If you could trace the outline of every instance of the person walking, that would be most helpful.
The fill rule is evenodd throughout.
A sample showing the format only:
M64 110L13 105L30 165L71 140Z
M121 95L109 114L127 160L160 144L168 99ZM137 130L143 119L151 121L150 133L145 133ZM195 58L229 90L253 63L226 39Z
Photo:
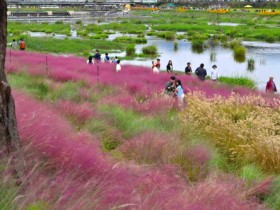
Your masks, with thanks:
M185 70L186 75L191 75L192 73L192 69L191 64L192 63L188 62L186 67Z
M23 38L21 38L19 42L19 49L24 51L26 47L25 42Z
M277 92L277 89L275 84L273 80L273 77L270 77L268 82L267 82L265 91L268 93L272 93Z
M203 63L199 65L201 66L199 67L195 70L195 73L201 81L204 81L207 74L206 68L205 70L204 68L204 64Z
M172 73L173 71L173 65L172 60L169 60L169 61L166 67L167 73Z
M14 50L17 49L18 45L15 39L13 39L13 40L10 46L12 47L10 48Z
M211 76L211 80L213 81L217 81L219 77L218 70L217 71L217 66L215 65L212 66Z

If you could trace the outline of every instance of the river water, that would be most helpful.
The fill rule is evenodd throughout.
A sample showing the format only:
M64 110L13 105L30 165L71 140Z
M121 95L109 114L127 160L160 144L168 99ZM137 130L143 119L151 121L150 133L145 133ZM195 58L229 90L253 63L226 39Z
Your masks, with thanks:
M257 82L259 89L263 90L267 81L270 76L273 76L277 86L280 86L280 70L279 66L280 56L280 44L276 43L254 42L244 41L243 44L247 50L245 62L239 62L235 61L232 50L221 46L218 46L214 48L207 48L201 53L197 53L192 50L192 46L190 41L184 40L177 41L178 43L178 50L174 50L174 41L168 41L155 37L148 37L148 44L136 45L136 49L137 53L140 53L143 47L147 45L156 45L158 49L159 55L161 62L161 70L164 71L169 60L173 61L174 70L184 71L187 62L190 62L194 71L203 62L208 74L210 74L212 65L217 64L219 72L221 76L246 76ZM123 64L129 64L147 66L151 66L152 59L141 59L143 60L122 61ZM247 59L254 59L255 63L255 67L253 71L246 70L248 69ZM126 54L124 53L110 55L124 56ZM108 39L112 39L118 35L114 34Z

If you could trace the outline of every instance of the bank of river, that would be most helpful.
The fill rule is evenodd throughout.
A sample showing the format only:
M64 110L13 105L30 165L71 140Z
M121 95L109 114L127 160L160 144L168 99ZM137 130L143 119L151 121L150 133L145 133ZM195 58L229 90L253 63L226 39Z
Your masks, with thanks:
M280 51L280 44L273 44L262 42L245 42L243 43L247 50L246 58L245 62L240 63L234 60L234 58L232 50L221 46L206 49L200 54L193 52L191 42L186 40L178 40L178 50L174 51L174 45L173 41L168 41L155 37L147 37L148 44L136 45L136 52L140 53L142 48L147 45L156 45L159 53L159 57L161 60L161 69L164 70L169 60L173 60L174 69L181 71L184 71L187 62L191 62L193 69L197 68L203 62L209 75L213 64L216 64L221 75L226 76L247 76L257 82L259 89L264 89L266 82L270 76L273 76L277 85L280 86L280 73L279 69ZM125 60L121 62L124 64L129 64L147 66L151 66L152 59L143 59L139 60ZM247 60L252 58L255 60L255 67L254 71L247 71ZM113 55L123 56L126 54L124 53L118 53ZM111 35L111 39L119 35Z

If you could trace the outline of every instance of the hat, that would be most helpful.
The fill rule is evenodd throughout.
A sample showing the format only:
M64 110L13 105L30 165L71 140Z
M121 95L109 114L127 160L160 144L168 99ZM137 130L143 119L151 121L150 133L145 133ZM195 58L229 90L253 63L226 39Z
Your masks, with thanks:
M175 76L171 76L170 79L172 80L176 80L176 77Z
M217 68L217 66L215 65L213 65L212 68Z

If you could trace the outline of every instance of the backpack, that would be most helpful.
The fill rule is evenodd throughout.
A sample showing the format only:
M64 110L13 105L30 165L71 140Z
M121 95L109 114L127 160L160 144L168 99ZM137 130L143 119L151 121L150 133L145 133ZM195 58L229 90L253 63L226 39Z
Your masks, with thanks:
M20 49L25 49L25 43L26 42L22 41L20 43Z

